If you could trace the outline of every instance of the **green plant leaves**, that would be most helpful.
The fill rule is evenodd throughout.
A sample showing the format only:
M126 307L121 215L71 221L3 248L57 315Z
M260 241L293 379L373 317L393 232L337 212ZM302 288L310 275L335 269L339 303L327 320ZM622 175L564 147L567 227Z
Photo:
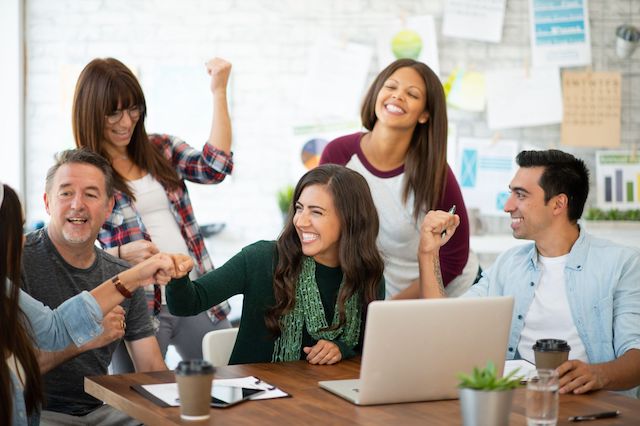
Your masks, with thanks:
M621 220L632 221L640 221L640 209L626 210L620 210L616 209L604 210L596 208L590 208L587 212L585 216L586 220L616 220L623 221Z
M522 380L522 376L515 376L519 369L513 370L506 376L498 378L496 368L493 362L489 361L486 367L482 369L474 367L472 374L459 373L458 376L459 382L458 387L463 388L467 388L479 390L494 391L498 391L514 389L520 386L520 381Z
M288 185L280 190L277 194L277 198L278 206L280 210L283 214L287 214L290 206L293 200L294 186Z

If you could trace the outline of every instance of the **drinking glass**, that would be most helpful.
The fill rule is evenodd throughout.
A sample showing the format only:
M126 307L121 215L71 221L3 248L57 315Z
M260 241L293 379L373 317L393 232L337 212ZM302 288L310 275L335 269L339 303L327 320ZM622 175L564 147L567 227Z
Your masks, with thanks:
M559 380L557 372L551 369L535 369L528 378L526 394L526 417L528 426L553 426L557 424L559 405Z

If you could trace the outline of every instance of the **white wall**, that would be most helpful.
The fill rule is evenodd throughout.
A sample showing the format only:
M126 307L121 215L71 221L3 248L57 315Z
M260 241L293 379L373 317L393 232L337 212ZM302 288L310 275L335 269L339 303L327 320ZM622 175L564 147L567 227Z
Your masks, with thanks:
M267 2L255 0L189 0L170 2L159 0L95 0L73 1L29 0L26 11L27 71L26 134L29 220L45 218L41 200L45 173L54 152L73 145L70 127L70 103L65 104L60 82L63 71L73 64L76 70L94 57L114 56L136 68L142 81L159 66L170 64L198 65L213 55L226 56L233 64L232 110L236 171L233 178L216 187L194 189L195 209L200 223L225 222L228 228L212 242L214 259L218 264L242 245L262 238L274 239L282 225L274 194L284 184L291 183L290 164L293 160L290 132L301 82L306 73L308 56L316 40L328 34L339 39L375 46L377 37L390 19L405 15L434 14L438 30L441 74L445 76L460 63L481 70L495 67L524 65L530 58L529 41L528 4L527 0L508 0L502 43L498 45L447 38L440 36L443 0L420 1L358 0L343 1L285 0ZM625 62L614 55L614 28L623 22L640 25L640 2L629 0L590 0L589 4L592 34L593 70L619 70L623 72L623 146L630 147L640 136L640 53ZM545 147L558 145L560 130L559 125L503 131L502 136ZM492 137L483 114L450 111L450 119L457 124L458 136ZM568 149L593 163L593 149ZM189 111L204 123L208 123L209 111ZM379 69L375 60L369 73L372 78ZM198 145L207 137L203 135L190 143ZM147 130L164 132L161 126Z
M0 56L3 64L0 68L0 122L2 126L2 138L0 138L0 181L10 185L19 193L23 193L24 181L24 160L23 156L24 140L24 60L23 56L24 38L24 25L23 4L21 0L1 0L0 5Z

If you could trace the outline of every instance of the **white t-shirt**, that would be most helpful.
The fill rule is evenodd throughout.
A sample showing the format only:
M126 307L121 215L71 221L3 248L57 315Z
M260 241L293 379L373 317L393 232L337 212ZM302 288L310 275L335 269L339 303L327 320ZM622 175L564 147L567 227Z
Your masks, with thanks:
M134 204L151 239L161 252L189 254L188 248L182 235L179 227L171 210L170 202L163 187L151 174L148 174L139 179L128 181L136 200ZM161 286L162 296L162 304L166 304L165 293L164 286Z
M588 362L586 351L575 326L566 294L564 271L568 255L550 258L538 255L538 261L541 272L540 282L535 291L534 298L525 319L524 327L521 334L518 346L518 351L522 359L535 363L533 350L532 348L538 339L552 338L566 340L570 347L569 359L575 359Z

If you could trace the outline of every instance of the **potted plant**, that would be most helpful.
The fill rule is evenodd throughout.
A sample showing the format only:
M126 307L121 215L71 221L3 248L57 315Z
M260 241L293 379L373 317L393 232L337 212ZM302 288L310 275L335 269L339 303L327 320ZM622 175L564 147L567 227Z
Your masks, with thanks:
M460 373L458 377L460 381L458 386L463 423L465 426L508 425L514 388L520 387L521 376L515 376L518 370L514 370L504 377L498 377L496 367L490 360L486 367L482 369L475 367L471 375Z
M286 220L287 215L293 199L294 187L290 185L287 185L277 192L277 200L278 206L284 220Z

